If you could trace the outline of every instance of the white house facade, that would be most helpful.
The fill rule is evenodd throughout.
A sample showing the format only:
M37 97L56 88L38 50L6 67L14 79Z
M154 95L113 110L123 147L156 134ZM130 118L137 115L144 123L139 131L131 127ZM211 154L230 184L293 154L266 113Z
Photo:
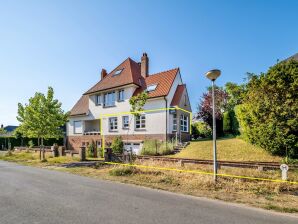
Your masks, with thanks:
M102 145L103 135L106 147L110 144L115 136L121 136L125 144L125 147L137 152L141 149L143 141L147 139L156 139L162 141L167 141L173 138L176 138L182 141L188 141L190 138L190 115L191 109L188 95L186 87L182 80L179 68L149 75L149 59L146 53L143 53L140 64L128 58L108 74L104 68L101 73L101 80L85 93L82 96L72 109L69 121L67 124L67 147L72 150L78 150L80 146L89 144L93 141L99 148ZM138 116L130 114L131 107L129 103L130 98L142 92L143 91L148 91L148 99L144 107L145 113ZM179 107L183 110L168 110L175 107Z

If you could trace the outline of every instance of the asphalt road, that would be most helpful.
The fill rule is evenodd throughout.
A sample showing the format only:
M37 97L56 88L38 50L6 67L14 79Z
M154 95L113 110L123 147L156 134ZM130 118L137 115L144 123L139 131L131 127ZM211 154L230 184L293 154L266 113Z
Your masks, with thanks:
M217 224L221 223L228 224L256 224L254 223L267 224L298 223L298 218L289 215L285 215L259 209L250 208L243 206L211 200L187 196L139 187L94 179L55 171L30 167L22 166L11 163L0 161L0 224L35 224L39 223L52 224L63 224L68 223L75 224L79 223L90 224L96 223L105 224L135 224L147 224L151 223L162 224L186 224L190 223L211 224Z

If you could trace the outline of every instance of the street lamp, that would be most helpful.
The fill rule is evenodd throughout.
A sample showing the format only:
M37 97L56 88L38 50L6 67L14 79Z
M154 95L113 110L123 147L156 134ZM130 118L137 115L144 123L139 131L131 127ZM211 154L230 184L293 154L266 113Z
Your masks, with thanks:
M220 70L216 69L212 70L211 70L206 73L205 76L212 81L212 104L213 116L212 114L213 120L213 151L214 175L214 180L216 183L217 179L217 160L216 143L216 126L215 109L215 100L214 87L214 83L216 79L220 76L221 72Z

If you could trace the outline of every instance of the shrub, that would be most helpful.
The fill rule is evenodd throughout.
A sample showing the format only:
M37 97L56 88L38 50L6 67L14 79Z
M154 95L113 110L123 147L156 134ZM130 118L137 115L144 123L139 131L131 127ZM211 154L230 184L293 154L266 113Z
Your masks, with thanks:
M111 147L113 152L116 153L123 153L124 144L123 143L121 136L116 136L113 140Z
M169 142L163 142L156 140L145 140L143 146L143 147L141 151L141 155L167 155L172 153L173 149L173 143L168 141Z
M212 130L207 123L200 121L198 122L196 122L192 124L193 132L195 129L195 133L194 138L199 138L197 137L206 138L210 138L212 135Z
M91 144L90 143L87 147L87 156L93 158L95 157L95 151L96 149L94 141L92 141Z
M30 149L33 148L34 144L32 140L31 139L28 143L28 145Z

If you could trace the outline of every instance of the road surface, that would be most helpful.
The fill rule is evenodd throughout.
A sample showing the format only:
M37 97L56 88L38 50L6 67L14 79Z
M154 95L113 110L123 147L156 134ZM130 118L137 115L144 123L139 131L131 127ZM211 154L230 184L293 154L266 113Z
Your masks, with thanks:
M298 218L289 215L285 215L259 209L250 208L243 206L211 200L176 194L129 185L83 177L62 172L18 165L17 164L0 161L0 224L65 224L65 223L76 224L80 223L89 224L97 223L104 224L147 224L151 223L162 224L186 224L190 223L211 224L217 224L221 223L226 224L247 224L245 223L254 224L258 223L265 224L298 223Z

